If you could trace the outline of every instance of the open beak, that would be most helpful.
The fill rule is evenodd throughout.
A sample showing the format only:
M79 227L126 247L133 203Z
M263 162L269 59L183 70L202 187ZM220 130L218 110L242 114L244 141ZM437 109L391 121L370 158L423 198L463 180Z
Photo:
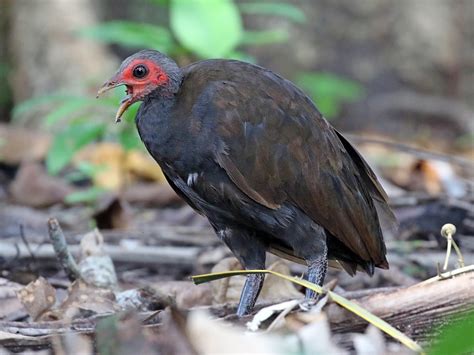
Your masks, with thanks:
M118 110L116 114L115 121L117 123L121 121L121 117L123 114L133 102L133 91L132 87L125 84L124 82L116 80L113 78L108 81L98 90L96 98L98 98L104 93L110 90L119 86L126 85L127 89L126 90L126 96L122 99Z

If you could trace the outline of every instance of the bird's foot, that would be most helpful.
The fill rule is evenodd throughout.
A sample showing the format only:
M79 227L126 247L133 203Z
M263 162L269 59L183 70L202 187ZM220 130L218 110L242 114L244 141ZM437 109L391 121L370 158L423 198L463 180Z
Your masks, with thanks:
M317 295L317 297L315 298L309 299L305 297L300 303L299 305L300 309L304 311L319 312L326 304L328 299L328 295Z
M247 276L245 284L243 289L241 295L237 311L237 316L242 317L248 314L252 311L263 284L264 278L264 274L251 274Z

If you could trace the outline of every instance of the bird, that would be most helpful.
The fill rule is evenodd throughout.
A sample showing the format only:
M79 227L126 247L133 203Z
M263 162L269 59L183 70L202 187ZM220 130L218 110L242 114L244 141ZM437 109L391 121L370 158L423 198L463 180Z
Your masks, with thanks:
M180 68L172 58L158 51L146 49L125 58L117 72L98 90L98 96L111 89L126 86L126 95L121 102L116 115L117 123L131 104L141 101L135 120L139 135L149 153L160 166L169 184L180 197L196 211L207 218L219 239L223 241L245 269L265 269L266 252L307 265L307 280L322 286L330 259L353 276L358 269L373 276L375 267L389 269L381 226L395 224L395 218L388 204L388 197L374 173L362 156L323 116L309 97L292 82L266 68L242 61L226 59L207 59ZM246 276L236 314L241 317L252 312L264 280L263 274L250 274ZM310 300L318 299L315 292L307 289L306 298Z

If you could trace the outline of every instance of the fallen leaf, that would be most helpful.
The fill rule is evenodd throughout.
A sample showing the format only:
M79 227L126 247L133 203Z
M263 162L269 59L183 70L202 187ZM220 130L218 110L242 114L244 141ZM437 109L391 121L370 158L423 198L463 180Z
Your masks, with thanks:
M155 181L161 183L166 181L166 180L159 166L147 153L137 150L125 151L123 147L117 143L107 142L100 143L89 145L76 154L74 158L75 164L86 162L103 168L96 172L93 177L93 181L95 186L114 191L118 191L131 182L138 178Z
M190 281L163 281L152 285L153 289L164 295L169 295L169 297L173 298L177 308L180 309L187 309L199 306L212 305L212 294L211 285L208 284L197 287Z
M10 186L9 191L13 202L23 205L33 207L47 207L64 201L65 197L75 190L60 178L49 176L42 165L36 162L23 162L20 167L13 181Z
M45 278L39 277L37 280L30 283L22 289L17 292L17 296L30 315L34 320L38 320L52 308L56 301L56 293L54 289Z
M108 190L117 191L121 189L125 185L127 177L124 173L125 152L119 144L107 142L89 145L77 153L73 160L77 165L81 162L87 162L99 167L103 167L94 174L93 179L94 185Z
M51 139L48 135L29 129L6 124L0 124L0 161L13 165L17 165L26 160L33 161L39 161L44 159L49 148Z
M56 312L59 318L66 319L72 319L86 317L97 314L115 313L121 309L117 306L114 292L110 290L90 285L81 280L75 280L68 289L68 294L66 298L58 308Z

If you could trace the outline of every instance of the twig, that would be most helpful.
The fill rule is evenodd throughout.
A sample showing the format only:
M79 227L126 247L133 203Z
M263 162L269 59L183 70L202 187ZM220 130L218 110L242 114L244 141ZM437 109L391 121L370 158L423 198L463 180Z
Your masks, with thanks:
M48 220L48 232L55 252L58 260L62 267L65 271L70 281L73 281L80 278L81 274L77 264L75 260L71 254L69 250L63 233L58 222L56 218L52 218Z
M34 253L33 253L27 240L24 231L24 225L22 224L19 225L20 233L20 237L22 240L30 255L33 262L36 263L36 259Z
M469 265L444 273L442 273L436 276L423 281L413 286L414 287L425 285L431 283L442 280L448 279L453 277L456 276L470 272L474 272L474 265Z

